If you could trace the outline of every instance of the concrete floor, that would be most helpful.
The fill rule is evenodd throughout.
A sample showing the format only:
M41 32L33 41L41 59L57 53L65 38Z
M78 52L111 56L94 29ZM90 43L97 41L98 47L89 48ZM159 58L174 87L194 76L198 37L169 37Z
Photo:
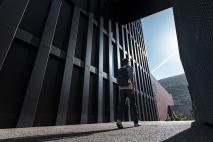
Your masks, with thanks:
M123 129L117 129L115 123L88 124L82 125L57 126L49 127L39 127L27 128L5 129L0 129L0 141L18 141L22 142L35 141L54 141L83 142L87 141L88 142L135 142L139 141L144 142L161 142L159 141L168 142L213 142L213 128L208 126L198 124L191 121L182 121L176 122L178 121L169 122L161 121L159 122L141 122L142 126L140 127L133 127L133 123L129 122L123 123L125 128Z

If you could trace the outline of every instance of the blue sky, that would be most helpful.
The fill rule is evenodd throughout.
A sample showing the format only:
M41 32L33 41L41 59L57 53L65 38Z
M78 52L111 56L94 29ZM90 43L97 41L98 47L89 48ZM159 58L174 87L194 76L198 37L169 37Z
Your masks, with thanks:
M144 18L141 20L145 42L146 48L148 55L148 59L150 71L154 76L157 80L168 77L178 75L184 73L181 61L180 60L177 41L176 32L173 14L173 9L171 8L160 12Z

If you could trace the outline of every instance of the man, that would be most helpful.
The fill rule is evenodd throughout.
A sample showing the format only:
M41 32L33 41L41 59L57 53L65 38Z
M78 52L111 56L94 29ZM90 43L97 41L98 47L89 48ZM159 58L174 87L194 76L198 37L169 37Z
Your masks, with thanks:
M129 59L128 58L124 58L121 63L122 67L119 69L118 74L118 80L120 95L120 100L119 104L117 120L116 124L119 129L122 129L123 127L122 122L122 118L125 105L126 99L128 97L130 101L131 115L133 119L134 123L134 127L140 126L140 124L138 124L138 112L136 104L135 93L135 88L134 73L133 69L130 65Z

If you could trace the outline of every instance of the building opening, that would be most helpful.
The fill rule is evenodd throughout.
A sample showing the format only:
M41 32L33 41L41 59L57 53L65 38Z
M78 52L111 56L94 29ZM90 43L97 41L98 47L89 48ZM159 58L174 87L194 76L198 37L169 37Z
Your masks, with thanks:
M188 89L188 85L182 65L179 54L178 45L175 26L173 13L173 9L170 8L154 14L141 19L144 37L150 70L151 76L152 76L153 90L156 96L156 101L158 109L159 119L162 120L192 120L194 119L191 99L190 94Z

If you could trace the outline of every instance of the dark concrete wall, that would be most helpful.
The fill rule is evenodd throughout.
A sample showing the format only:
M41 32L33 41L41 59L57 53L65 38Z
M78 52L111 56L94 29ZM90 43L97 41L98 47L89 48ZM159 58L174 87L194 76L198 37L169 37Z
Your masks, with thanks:
M179 46L180 55L189 85L189 89L193 103L193 107L197 120L203 123L208 123L213 124L213 73L212 75L213 69L213 37L213 1L209 0L175 0L173 2L175 22L176 26Z

